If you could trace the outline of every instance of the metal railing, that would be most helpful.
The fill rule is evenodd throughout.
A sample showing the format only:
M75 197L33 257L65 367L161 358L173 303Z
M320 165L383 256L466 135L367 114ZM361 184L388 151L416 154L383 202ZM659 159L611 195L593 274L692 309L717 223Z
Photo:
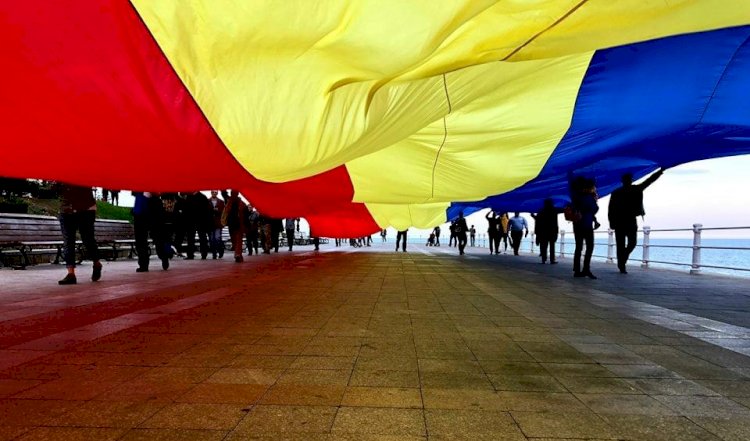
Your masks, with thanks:
M697 222L692 228L678 229L653 229L649 226L645 226L637 232L642 234L641 243L635 246L642 249L641 266L647 269L651 263L665 265L688 266L690 274L700 274L702 268L707 268L750 272L750 268L721 265L715 265L703 263L701 257L701 250L717 250L750 251L750 247L734 246L710 246L702 245L702 233L708 231L750 231L750 226L726 227L705 227ZM679 262L655 260L651 259L651 250L656 248L692 250L692 257L690 262ZM651 244L651 233L681 233L692 233L692 246L684 245ZM596 236L607 235L607 256L593 254L594 257L605 259L609 263L613 263L616 259L616 247L614 231L610 229L605 231L595 231L595 246L604 244L596 242ZM565 240L566 235L573 234L560 229L559 246L559 257L566 257L566 245L575 245L575 243ZM534 240L532 234L531 247L531 252L534 253Z

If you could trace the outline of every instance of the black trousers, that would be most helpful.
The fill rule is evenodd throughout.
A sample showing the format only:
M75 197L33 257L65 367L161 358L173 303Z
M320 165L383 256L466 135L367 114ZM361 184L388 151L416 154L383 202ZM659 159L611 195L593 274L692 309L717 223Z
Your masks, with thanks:
M593 252L594 244L594 230L590 227L588 228L579 226L578 224L574 223L573 228L575 240L574 263L574 272L576 273L581 272L586 273L590 272L590 264ZM586 250L583 260L583 267L581 270L581 261L582 249L585 242Z
M460 254L464 254L464 250L466 246L467 242L467 237L466 233L460 233L456 235L457 238L457 242Z
M80 233L81 239L85 247L88 258L94 261L99 261L98 247L95 237L94 231L95 211L91 210L65 214L61 214L59 219L64 240L64 260L68 268L75 268L76 264L76 230Z
M540 238L539 241L540 250L542 262L546 262L548 255L548 249L549 251L549 258L550 262L556 262L555 255L555 239L551 240L546 238Z
M289 251L293 251L294 235L295 230L293 229L286 229L286 236L288 244L288 247Z
M620 270L624 270L630 255L635 248L637 243L637 224L626 228L619 228L615 229L616 248L617 256L617 265Z
M162 260L169 256L166 248L167 244L164 238L164 232L163 225L146 215L134 215L134 222L135 245L138 256L138 267L147 269L149 265L149 250L148 239L150 235L153 242L158 258Z
M523 235L523 231L510 231L511 239L514 255L518 255ZM499 241L497 246L499 247Z
M246 238L248 251L248 255L252 255L253 251L257 254L259 254L259 237L258 228L256 225L255 227L251 227L247 230L246 234Z
M397 234L397 238L396 249L397 251L400 243L403 238L402 250L406 252L407 233L406 231L402 232L400 230Z
M195 242L196 232L199 240L199 250L202 258L206 258L208 254L209 249L207 232L204 230L198 229L196 225L187 225L185 231L187 243L187 248L186 253L188 258L194 258L196 249Z

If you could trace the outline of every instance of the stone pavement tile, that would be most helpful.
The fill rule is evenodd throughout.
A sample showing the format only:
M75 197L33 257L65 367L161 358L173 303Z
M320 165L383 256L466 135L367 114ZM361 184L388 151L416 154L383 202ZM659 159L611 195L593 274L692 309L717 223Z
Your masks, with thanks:
M224 439L228 431L220 430L199 430L177 429L130 429L119 441L220 441Z
M18 393L34 387L42 383L42 381L36 380L8 379L0 379L0 398L10 397Z
M577 398L593 411L601 415L613 414L620 415L678 415L678 412L647 395L604 394L574 394Z
M8 399L2 399L0 402L0 416L2 416L2 425L7 426L28 426L43 425L47 424L55 418L74 408L79 406L83 403L79 401L46 400Z
M622 437L628 439L648 441L720 441L718 437L686 418L681 416L623 415L605 415L604 419L615 428Z
M241 404L250 405L256 403L266 392L269 388L269 385L242 384L200 383L176 398L175 401L185 403L190 403Z
M500 411L489 411L441 410L434 409L424 411L427 422L427 430L431 437L442 437L447 440L458 436L467 437L478 435L491 435L497 439L525 441L525 437L509 413Z
M420 372L420 380L423 388L448 389L452 388L457 389L465 389L494 390L493 386L488 377L483 373L447 372Z
M619 438L618 433L614 428L593 412L566 412L562 413L552 412L533 412L511 411L512 418L518 423L524 435L530 438L556 437L561 438L601 438L606 439Z
M144 402L111 402L89 401L51 420L48 425L57 426L128 428L135 427L164 407L167 403L162 403L150 401Z
M17 440L24 441L45 441L54 440L79 441L99 440L103 441L118 440L128 429L96 428L64 427L39 427L24 434Z
M678 374L664 367L655 364L637 365L604 364L604 367L613 373L618 377L623 378L681 378Z
M188 383L199 383L210 377L213 373L217 371L217 368L205 367L155 367L139 376L142 381Z
M208 430L231 430L246 415L242 405L232 404L207 404L185 403L175 403L166 406L140 425L141 428L195 429Z
M365 434L361 433L334 433L327 435L326 441L426 441L428 436L391 435ZM306 441L305 439L300 441Z
M590 357L578 351L570 345L563 343L520 342L519 345L522 349L533 357L535 361L551 363L595 363Z
M704 385L708 384L704 380L700 383L691 380L674 378L645 378L641 379L627 379L626 381L644 393L651 395L687 395L710 396L716 396L720 394Z
M290 432L265 432L259 433L234 431L229 433L222 441L331 441L335 439L330 433Z
M420 390L411 388L389 388L367 387L350 387L346 389L342 402L342 406L355 407L386 407L409 408L423 408Z
M302 385L306 384L315 385L332 385L347 386L352 373L350 369L345 370L311 369L287 369L279 378L276 384L295 384Z
M324 356L328 357L333 356L357 356L360 351L360 345L307 345L303 350L301 355L308 356Z
M416 351L414 343L410 336L408 335L400 339L387 338L367 338L363 340L360 351L358 353L359 357L370 358L380 357L389 358L396 358L400 357L411 358L416 357Z
M17 438L21 435L33 429L32 427L12 426L0 426L0 441L9 441Z
M460 360L473 360L478 359L469 347L457 347L441 346L439 345L434 347L427 347L417 348L416 352L419 358L449 359Z
M333 427L333 433L357 433L391 435L426 436L423 409L385 408L351 407L341 407L336 416Z
M731 397L732 400L750 409L750 397Z
M729 399L724 397L708 396L683 396L661 395L652 395L655 399L675 410L681 415L692 416L715 417L721 417L729 415L735 415L750 418L750 409Z
M278 369L248 368L221 368L213 373L206 381L209 383L234 384L253 384L270 385L275 383L282 374L284 370Z
M99 366L135 366L139 367L152 366L162 366L168 364L176 356L172 354L133 352L105 352L63 351L51 355L49 363L88 365L95 364Z
M551 375L517 375L495 374L487 374L490 380L496 390L513 391L528 391L551 392L565 392L566 388Z
M171 402L196 385L191 383L156 382L148 381L134 380L117 385L113 388L92 398L97 401L137 401L154 400L167 402Z
M308 344L311 337L310 335L264 335L252 342L253 344L260 345L291 346L305 346Z
M449 389L422 389L424 408L437 409L466 409L489 410L554 411L588 411L586 407L570 393L522 392L471 390Z
M488 345L480 348L472 349L472 352L478 360L482 361L487 360L500 360L508 362L534 362L535 360L532 355L522 349L518 343L507 342L493 345ZM530 344L537 344L535 343L527 343Z
M615 377L615 374L600 364L595 364L585 363L581 364L577 363L539 363L548 372L557 377L587 377L591 378L596 377Z
M236 359L238 355L236 351L228 351L208 353L203 354L199 352L191 352L190 350L175 357L165 364L166 366L175 367L202 368L220 368L228 365Z
M279 345L249 345L244 349L244 353L258 355L293 356L291 355L297 356L301 354L304 348L304 345L289 346Z
M750 397L750 381L732 381L710 380L706 380L701 382L705 386L723 395L731 397Z
M79 381L64 379L49 381L15 395L15 398L62 400L89 400L113 388L116 384L107 382L89 381Z
M447 373L456 372L481 374L483 371L482 367L478 361L472 360L464 360L419 358L418 360L419 370L422 372L438 372Z
M354 365L355 357L349 356L341 357L303 356L299 356L292 364L289 368L296 369L333 369L338 370L351 369Z
M750 418L737 416L733 415L719 418L703 417L691 417L691 421L726 441L745 441L750 439Z
M360 357L356 360L356 368L362 370L390 370L413 371L418 370L418 359L415 357L394 357L374 358Z
M349 386L385 387L408 388L420 388L420 383L419 373L415 370L413 371L391 370L361 370L355 367L349 382Z
M720 339L716 340L716 344L721 344L723 347L713 345L685 345L678 348L682 351L723 367L734 368L746 368L750 367L750 361L747 356L748 344L748 340L744 340L743 345L739 346L732 345L742 340L733 338L731 339ZM742 353L733 351L734 347L739 351L743 351Z
M265 395L261 398L260 403L266 405L288 405L311 406L336 406L340 405L344 394L345 386L337 385L286 384L277 384L271 387Z
M330 433L337 411L337 407L315 406L276 406L260 405L253 408L248 414L237 426L233 432L231 439L245 439L238 437L272 432L285 433L301 432L308 433Z
M286 369L296 360L297 356L280 356L266 355L244 354L239 354L226 366L236 368L251 368L268 369L272 370L277 369Z
M531 362L496 360L479 360L479 363L483 371L489 374L518 375L544 375L548 374L547 370L539 363L533 361Z
M585 377L579 376L577 377L557 377L557 380L565 386L565 388L571 392L578 393L601 394L601 393L618 394L642 394L643 392L635 387L631 384L621 379L608 377Z

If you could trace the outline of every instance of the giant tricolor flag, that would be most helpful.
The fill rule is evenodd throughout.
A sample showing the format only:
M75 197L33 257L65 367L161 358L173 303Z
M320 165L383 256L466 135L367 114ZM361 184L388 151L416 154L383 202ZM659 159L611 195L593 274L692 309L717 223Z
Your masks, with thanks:
M564 198L570 173L594 176L605 194L626 170L640 176L657 168L705 158L750 153L750 1L746 0L197 0L25 0L0 3L0 38L3 60L0 70L0 175L62 180L80 184L139 190L172 191L231 187L240 189L260 210L278 217L305 216L319 235L351 236L370 233L382 227L432 226L461 211L482 208L537 210L543 197Z

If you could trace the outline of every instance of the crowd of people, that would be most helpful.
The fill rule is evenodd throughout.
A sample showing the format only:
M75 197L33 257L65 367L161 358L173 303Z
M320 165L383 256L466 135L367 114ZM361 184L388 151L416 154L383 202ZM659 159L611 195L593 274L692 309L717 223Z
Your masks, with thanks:
M591 270L591 262L594 246L594 231L601 226L596 216L599 209L595 181L584 176L570 179L570 204L563 208L556 208L552 199L546 199L538 212L530 214L535 219L534 228L535 240L540 249L541 263L557 264L554 250L559 232L558 218L561 213L565 215L565 219L572 222L575 241L575 248L573 260L573 275L577 278L598 279ZM643 191L663 174L664 169L660 169L641 184L633 184L633 176L625 173L621 179L622 185L612 193L609 204L608 219L616 239L617 265L620 273L627 274L627 262L636 245L638 228L637 217L646 214L643 205ZM490 254L501 254L501 244L507 253L509 243L514 255L518 255L522 239L528 236L529 228L526 219L517 212L510 218L507 212L501 213L491 210L486 215L488 226L487 232ZM464 254L468 235L470 246L475 246L476 230L473 224L469 229L462 212L449 225L450 236L448 246L457 247L460 255ZM440 246L441 227L436 225L429 235L426 246ZM402 251L406 251L406 241L407 231L398 231L396 250L398 252L401 239L403 239Z
M138 257L137 272L149 272L149 237L163 269L167 270L174 255L193 260L198 252L202 260L210 255L215 259L223 258L225 247L221 231L227 226L235 262L242 263L245 239L248 255L277 252L280 244L280 235L284 230L289 251L293 250L295 236L299 228L299 218L276 219L258 212L253 206L244 202L236 190L220 192L212 190L210 198L198 191L190 193L165 193L133 192L135 202L133 207L135 244ZM599 207L595 181L584 176L570 180L570 204L564 208L557 208L551 199L545 200L539 211L530 215L536 220L534 229L542 263L556 264L555 243L559 232L558 217L561 212L572 223L575 240L573 263L573 277L597 279L590 269L594 246L594 231L600 224L596 217ZM77 231L93 264L92 281L101 279L102 268L94 234L96 204L91 188L60 184L56 185L61 198L60 222L64 240L64 256L68 274L58 283L65 285L76 283L75 264L75 243ZM608 219L616 239L617 263L620 273L627 274L627 262L637 243L637 217L645 214L643 207L643 191L660 177L664 170L660 169L641 184L633 184L632 174L622 175L622 186L614 191L610 199ZM514 255L518 255L522 239L529 234L528 222L517 212L510 218L507 213L491 211L486 214L490 254L500 254L501 243L507 253L509 242ZM457 247L460 255L464 255L467 244L476 245L476 227L469 227L462 211L449 225L449 245ZM408 229L397 232L395 250L406 252ZM429 236L426 246L440 246L441 227L436 225ZM371 235L348 239L352 247L372 246ZM319 250L319 239L312 237L315 250ZM380 231L382 241L386 242L387 230ZM343 239L335 239L336 247L343 245Z
M236 190L226 191L211 191L210 198L198 191L187 193L170 193L134 192L133 224L138 265L135 272L148 272L150 261L150 239L163 270L167 270L173 257L178 256L190 261L198 256L205 260L210 254L214 260L223 258L226 249L222 234L223 230L227 226L235 263L244 262L243 252L246 246L248 256L279 251L281 232L285 231L288 250L293 251L295 239L299 232L299 218L280 219L267 216L242 200ZM101 266L97 244L94 235L96 204L91 188L69 185L61 183L57 186L61 201L60 219L64 240L64 256L68 273L58 284L65 285L78 283L75 273L76 262L75 253L76 230L80 233L88 258L94 262L93 281L101 279ZM319 241L313 237L314 250L319 250Z

